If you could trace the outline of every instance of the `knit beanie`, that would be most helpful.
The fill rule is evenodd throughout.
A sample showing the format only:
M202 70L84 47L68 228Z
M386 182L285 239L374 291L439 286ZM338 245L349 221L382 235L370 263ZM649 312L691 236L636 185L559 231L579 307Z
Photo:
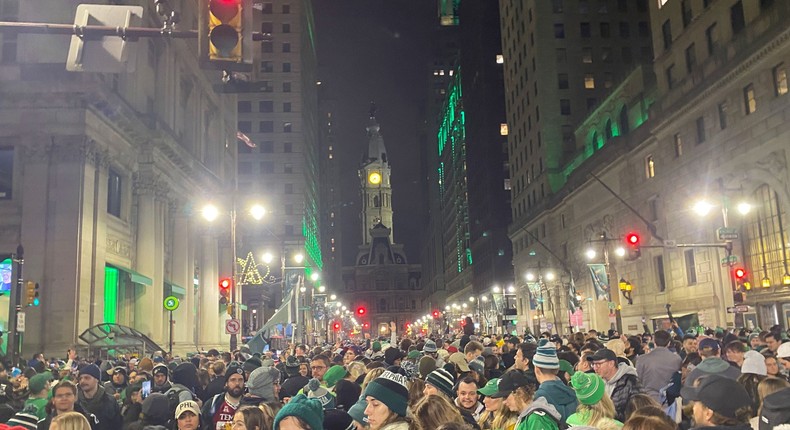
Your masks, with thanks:
M142 413L146 418L149 423L167 423L169 419L173 416L169 408L169 401L167 396L161 393L152 393L147 397L146 397L142 404Z
M319 381L313 377L304 388L304 391L310 399L314 399L319 400L324 410L325 409L334 409L336 404L336 399L335 394L331 392L325 387L320 385Z
M169 370L165 364L161 363L159 363L153 367L153 375L159 375L159 374L163 375L168 376L169 372Z
M536 367L547 369L559 369L559 360L557 356L555 344L546 339L541 339L538 345L535 356L533 358L533 362Z
M455 383L455 379L450 372L442 368L439 368L430 373L425 380L426 384L430 384L446 395L450 399L454 399L453 387Z
M323 376L323 380L327 388L332 388L339 380L344 378L349 372L343 366L339 365L334 365L327 370Z
M335 386L333 390L336 401L336 408L347 411L354 405L361 395L361 386L353 382L343 379L341 379Z
M6 425L13 427L21 427L27 430L36 430L37 428L38 417L34 414L30 412L20 411L15 414L12 418L7 421Z
M246 385L250 394L265 399L269 401L276 400L274 392L274 383L280 381L280 373L276 368L270 367L259 367L251 372Z
M418 368L418 372L421 378L425 378L438 367L436 365L436 361L433 357L427 356L423 356L419 361Z
M80 377L84 375L89 375L100 381L101 381L101 372L98 366L94 364L89 365L85 366L78 372Z
M324 411L319 401L315 399L309 399L303 394L298 394L292 398L288 403L283 406L275 416L272 429L280 429L280 423L284 418L293 416L305 421L311 429L318 430L323 428Z
M43 390L47 387L48 382L52 380L52 372L44 372L46 373L41 373L34 376L29 380L28 387L31 394L37 394Z
M355 430L352 417L347 412L337 409L332 409L330 410L326 410L324 414L323 429L326 430Z
M360 424L367 425L368 420L364 413L364 412L367 407L367 403L366 399L363 395L355 404L348 409L348 412L352 419Z
M381 348L381 343L378 341L373 341L371 345L371 349L374 353L375 352L381 351L382 347Z
M605 392L605 384L603 380L599 375L592 373L576 372L571 378L571 385L575 392L580 403L587 405L592 405L598 403L602 398Z
M227 367L224 377L226 383L234 374L238 374L242 376L245 380L246 381L244 369L240 366L237 364L231 364L231 365Z
M251 372L258 368L262 367L262 362L259 358L251 357L251 358L247 360L242 364L242 368L244 372Z
M763 355L756 351L751 350L744 353L744 360L741 369L741 374L754 374L763 376L767 376L767 368L765 363L765 359Z
M437 352L437 347L436 342L430 339L425 342L425 343L422 350L426 353L433 353Z
M402 417L406 417L409 394L408 391L408 381L406 377L389 371L385 371L380 376L369 383L366 388L363 397L371 396L384 404L393 412Z

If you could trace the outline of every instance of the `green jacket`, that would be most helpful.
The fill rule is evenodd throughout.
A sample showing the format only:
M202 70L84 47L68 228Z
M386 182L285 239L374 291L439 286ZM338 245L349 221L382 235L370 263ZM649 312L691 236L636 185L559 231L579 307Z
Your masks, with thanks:
M548 403L544 397L540 397L536 399L519 415L515 430L559 430L558 422L562 419L561 415L554 406Z

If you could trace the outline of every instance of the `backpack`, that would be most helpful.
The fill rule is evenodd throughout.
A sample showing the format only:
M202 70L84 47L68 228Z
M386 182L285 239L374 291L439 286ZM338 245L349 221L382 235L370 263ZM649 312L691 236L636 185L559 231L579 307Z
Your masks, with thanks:
M557 424L558 430L565 430L570 428L567 423L563 421L557 419L550 413L546 410L541 408L536 408L528 413L524 418L524 422L528 420L530 415L536 414L542 417L548 417Z
M170 417L175 417L175 412L177 407L180 402L180 393L188 390L182 388L172 387L164 393L166 394L168 401L168 408Z

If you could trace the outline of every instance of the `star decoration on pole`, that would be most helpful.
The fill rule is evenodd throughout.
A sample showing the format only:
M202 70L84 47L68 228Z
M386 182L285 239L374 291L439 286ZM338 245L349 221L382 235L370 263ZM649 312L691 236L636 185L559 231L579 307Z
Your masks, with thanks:
M262 276L258 268L258 264L256 263L252 252L249 252L245 259L238 258L238 263L241 267L241 284L246 285L259 285L263 284L263 280L269 275L269 267L266 265L266 273Z

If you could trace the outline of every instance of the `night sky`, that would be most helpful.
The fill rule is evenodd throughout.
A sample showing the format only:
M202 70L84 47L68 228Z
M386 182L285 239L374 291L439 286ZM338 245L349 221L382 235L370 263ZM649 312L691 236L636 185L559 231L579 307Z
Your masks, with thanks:
M370 102L374 101L378 108L377 114L392 170L395 242L404 243L409 263L419 262L421 245L419 237L423 223L421 218L423 200L419 164L418 130L421 122L420 110L427 96L430 46L430 31L436 23L436 2L432 0L314 0L320 80L325 94L335 101L334 122L337 151L340 167L341 196L346 205L341 211L343 264L352 264L361 240L360 223L360 202L357 172L363 151L367 151L366 128Z

